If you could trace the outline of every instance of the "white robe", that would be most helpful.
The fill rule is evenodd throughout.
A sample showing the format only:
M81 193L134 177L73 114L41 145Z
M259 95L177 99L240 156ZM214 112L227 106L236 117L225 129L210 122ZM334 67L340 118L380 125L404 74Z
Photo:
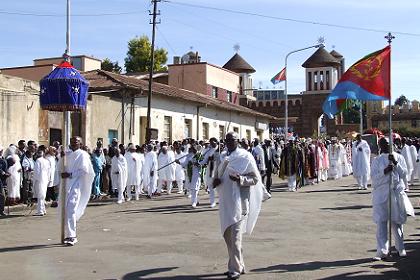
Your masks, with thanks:
M222 236L227 228L232 225L237 223L242 220L245 220L244 225L242 228L244 232L251 234L258 218L263 198L263 189L266 189L262 183L260 174L255 161L250 153L239 147L228 156L226 151L221 154L221 159L216 176L221 179L221 184L216 188L219 195L219 212ZM235 173L243 176L252 173L256 175L258 179L256 185L252 185L248 187L241 186L236 182L231 180L228 175ZM244 213L245 206L248 206L246 210Z
M75 217L78 221L83 215L89 200L91 192L93 180L95 176L91 161L90 156L87 152L80 149L77 150L66 153L66 172L72 174L71 177L66 179L66 187L67 191L66 202L66 208L70 206L76 207L75 212Z
M414 180L414 178L417 178L417 174L418 172L417 167L418 165L416 161L417 161L417 159L418 155L416 147L414 145L410 145L412 146L409 146L411 158L413 166L413 169L410 180Z
M407 169L407 180L408 182L410 178L414 168L413 164L412 159L410 148L411 147L407 145L403 145L405 146L401 149L401 154L404 158L406 163Z
M6 182L8 193L8 197L11 198L20 198L20 193L21 175L22 167L20 161L20 160L17 154L14 154L7 157L13 157L15 161L15 163L13 166L9 167L7 171L10 175L11 176L7 177Z
M127 161L124 156L123 157L120 153L119 157L113 156L111 162L111 176L112 184L114 189L116 188L120 192L122 192L126 186L127 182Z
M351 172L351 167L349 164L347 155L347 151L345 147L341 144L340 145L340 152L341 162L341 166L342 172L341 170L342 176L349 176Z
M352 152L352 156L353 176L357 178L366 175L368 179L370 176L370 157L371 153L370 148L366 140L361 140L359 144L356 140L353 144ZM361 149L361 151L358 150Z
M332 144L328 146L329 161L330 165L328 171L328 178L338 179L342 177L342 167L341 169L342 162L342 158L341 153L342 151L339 144Z
M181 164L185 161L187 153L180 151L179 155L176 151L174 152L175 158L176 160L177 158L180 162L180 164L176 164L175 173L175 180L177 181L181 181L185 180L185 171Z
M141 171L142 173L143 162L139 153L135 152L127 152L124 156L126 160L127 164L127 181L126 185L129 186L140 186L141 182Z
M34 171L32 179L33 183L34 191L34 197L40 199L44 200L46 197L47 188L50 182L51 178L51 169L49 160L43 157L41 157L36 160L34 167Z
M182 165L187 171L188 167L188 163L191 162L192 164L192 171L191 178L189 178L187 173L187 175L185 181L186 186L190 191L193 190L199 191L201 184L201 180L200 167L196 166L197 161L194 157L194 154L190 153L189 153Z
M156 186L158 177L157 170L158 165L156 153L154 151L150 151L145 154L145 159L143 169L143 184L145 188L152 188L154 193ZM154 176L149 176L152 171L154 172Z
M57 176L56 173L56 160L54 156L48 155L45 158L48 160L49 164L50 171L49 174L49 178L48 187L56 186L54 184L55 178Z
M173 151L168 150L166 154L162 153L159 154L158 159L158 168L163 168L158 171L159 180L167 181L171 182L175 180L175 174L176 166L175 159L175 155Z
M373 219L375 223L380 223L388 220L388 203L390 180L390 174L384 174L384 169L389 165L388 154L381 154L373 159L371 168L372 188ZM403 178L407 175L407 167L404 158L399 154L393 153L395 158L398 163L392 172L393 182L393 190L391 193L391 218L394 223L399 224L404 224L407 218L407 214L414 216L414 210L407 196L404 191L405 186Z
M259 171L265 171L266 169L263 149L260 144L259 144L252 149L252 152L251 152L257 164L257 167Z

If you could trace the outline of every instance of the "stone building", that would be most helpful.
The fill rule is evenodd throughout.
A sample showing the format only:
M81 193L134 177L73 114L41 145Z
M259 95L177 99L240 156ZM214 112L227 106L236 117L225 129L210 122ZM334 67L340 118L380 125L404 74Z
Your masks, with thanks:
M324 48L318 48L302 65L305 69L305 90L298 94L288 94L288 120L291 130L301 136L309 136L316 135L322 132L326 132L331 135L337 134L355 129L357 126L343 124L342 118L339 114L334 120L330 120L323 115L322 105L328 95L337 83L344 71L345 66L343 56L336 51L329 52ZM285 119L285 100L284 93L278 92L273 92L273 90L259 90L253 93L256 93L256 101L248 101L245 105L252 109L269 114L278 118L278 120L270 125L274 128L279 128L284 127ZM269 97L268 94L273 94L276 93L276 99ZM258 98L259 93L264 96L268 97Z
M416 129L420 130L420 104L418 100L414 100L409 103L402 106L395 105L391 108L392 112L392 125L394 129L405 128L412 129ZM378 128L381 130L385 130L389 129L389 105L382 109L384 110L374 112L371 117L371 123L372 127Z

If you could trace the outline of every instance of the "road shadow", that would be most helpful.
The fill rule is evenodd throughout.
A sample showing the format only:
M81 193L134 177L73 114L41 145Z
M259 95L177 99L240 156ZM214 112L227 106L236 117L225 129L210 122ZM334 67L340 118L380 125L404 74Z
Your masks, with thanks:
M21 214L12 214L13 212L5 216L0 216L0 220L5 219L10 219L24 217L27 215Z
M345 192L350 192L359 191L359 189L357 188L348 188L346 189L333 189L319 190L315 190L307 191L303 190L304 193L331 193L338 192L336 193Z
M251 270L251 272L262 273L284 273L289 272L308 271L312 271L322 269L331 268L331 269L335 268L355 266L372 262L372 258L365 258L363 259L346 260L332 261L317 261L304 263L288 264L280 264Z
M354 210L369 209L373 207L370 205L353 205L351 206L343 206L327 208L320 208L320 210Z
M279 184L277 184L272 186L270 190L272 191L270 192L286 192L288 191L288 187L287 184L283 183Z
M152 275L158 273L170 271L179 268L177 267L166 267L164 268L159 268L143 270L129 273L123 276L121 280L141 280L145 279L174 280L225 280L226 276L219 274L214 274L192 275L188 275L166 276L157 276L153 277Z
M192 208L192 206L190 205L179 205L167 206L155 207L143 209L133 209L127 210L117 211L117 213L131 214L144 213L151 213L172 214L177 214L196 213L207 212L218 211L218 209L216 208L211 208L210 209L209 204L201 204L196 208Z
M21 251L36 250L43 249L47 249L59 247L63 247L66 246L60 243L56 243L54 244L48 244L34 245L20 246L12 247L0 248L0 253L16 252Z

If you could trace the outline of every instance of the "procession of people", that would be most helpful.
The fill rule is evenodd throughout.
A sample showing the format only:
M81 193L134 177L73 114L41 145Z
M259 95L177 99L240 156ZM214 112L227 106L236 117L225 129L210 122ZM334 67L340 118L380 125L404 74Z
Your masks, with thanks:
M367 190L370 182L372 187L373 219L377 226L377 253L374 259L382 259L389 253L387 229L389 197L392 199L392 227L399 256L406 256L403 240L403 227L408 215L414 215L413 209L405 193L420 174L419 139L395 139L394 153L390 155L388 139L383 137L378 141L380 154L373 158L369 144L358 134L353 141L332 137L328 139L301 138L291 135L286 138L274 137L263 141L240 139L237 133L230 132L221 140L214 138L207 140L184 139L173 143L153 141L139 147L131 143L126 146L113 139L108 147L104 148L101 140L92 150L83 144L81 137L72 137L68 149L56 142L50 147L38 145L33 141L19 141L17 146L12 144L4 151L0 146L0 165L1 187L0 214L5 215L4 204L11 206L21 203L31 206L36 203L36 216L46 216L46 201L51 201L51 207L57 207L59 183L66 180L65 223L65 244L72 245L77 244L76 223L83 214L88 202L115 196L117 204L144 198L151 199L163 195L180 194L189 199L192 208L200 207L200 189L209 194L209 204L212 209L219 203L220 221L229 256L228 279L238 279L245 269L242 251L242 232L251 233L261 208L261 202L271 197L273 175L287 180L287 191L294 192L307 185L313 185L330 180L339 180L343 177L353 175L360 190ZM393 193L389 195L390 174L392 174ZM62 171L62 161L66 156L67 168Z

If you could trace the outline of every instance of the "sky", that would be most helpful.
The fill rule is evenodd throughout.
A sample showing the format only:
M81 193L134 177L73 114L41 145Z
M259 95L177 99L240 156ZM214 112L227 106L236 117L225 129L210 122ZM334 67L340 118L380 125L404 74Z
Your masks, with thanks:
M385 38L386 31L392 31L396 37L392 43L392 93L393 99L403 94L410 100L420 98L417 81L420 77L420 6L420 1L410 0L338 0L229 0L169 0L158 3L160 13L156 36L156 46L168 49L168 63L172 63L174 55L181 56L190 50L198 51L203 61L222 66L235 54L234 45L240 45L239 54L257 70L253 77L254 88L273 88L270 79L284 67L285 56L291 51L316 44L319 37L323 37L327 51L334 49L345 57L347 68L362 57L387 45ZM127 50L127 42L136 36L146 35L151 38L150 16L148 10L152 8L150 1L142 0L72 0L71 37L71 55L89 55L102 59L107 57L123 66ZM0 68L31 65L34 58L61 56L65 50L66 10L66 0L0 0ZM291 55L288 60L288 93L298 93L305 90L305 74L301 65L315 50L310 49ZM230 10L261 15L255 16L225 11ZM199 5L218 9L200 8L190 5ZM354 28L338 28L337 24ZM283 88L281 83L275 88Z

